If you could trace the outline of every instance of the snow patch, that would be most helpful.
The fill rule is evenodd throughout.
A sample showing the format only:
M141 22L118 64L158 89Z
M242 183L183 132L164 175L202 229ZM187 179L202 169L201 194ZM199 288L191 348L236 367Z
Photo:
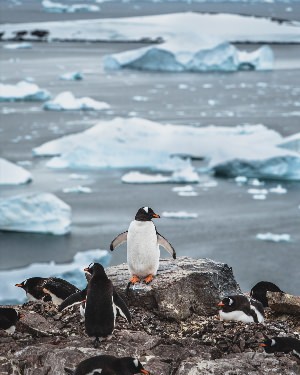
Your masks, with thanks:
M17 165L5 159L1 158L0 159L0 185L15 185L29 183L32 179L32 175L26 170L20 166Z
M49 193L32 194L25 194L5 199L0 199L0 230L39 233L48 233L56 235L63 235L70 232L71 218L71 208L65 203L54 195Z
M52 110L56 111L67 110L102 110L110 108L108 104L104 102L100 102L88 97L79 98L75 98L71 92L66 91L59 94L51 101L46 102L43 107L46 110Z
M43 89L40 89L36 84L27 82L26 81L22 81L16 84L6 84L0 83L0 102L3 101L43 101L48 100L51 96L49 92Z
M256 238L260 240L275 242L290 242L291 240L291 236L288 234L274 234L269 232L267 233L260 233L256 235Z

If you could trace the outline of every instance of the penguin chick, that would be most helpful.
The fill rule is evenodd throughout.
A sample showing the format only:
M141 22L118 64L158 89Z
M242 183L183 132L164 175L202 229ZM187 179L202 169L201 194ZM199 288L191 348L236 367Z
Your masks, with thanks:
M300 358L300 340L290 337L275 337L271 338L267 338L260 344L264 349L266 353L284 352L285 353L293 352L293 354Z
M260 281L251 289L250 294L251 297L261 302L263 306L264 307L268 307L268 303L267 294L268 291L275 292L279 292L284 293L278 286L271 282L265 281Z
M20 283L14 285L21 288L26 292L26 294L28 301L39 302L47 302L51 301L51 296L43 292L43 286L44 282L48 279L40 277L39 277L33 277L27 279Z
M15 331L17 321L23 317L23 315L19 313L16 309L12 308L8 308L0 307L0 329L5 331L9 334L13 334Z
M88 375L92 374L111 375L128 375L139 374L150 375L149 371L145 370L143 366L138 359L130 357L126 357L118 358L114 356L106 355L101 355L99 356L91 357L79 363L75 371L65 368L65 372L70 375Z
M157 273L159 266L160 251L159 246L160 245L166 249L171 254L174 259L176 259L176 253L172 245L163 236L158 233L154 224L152 221L153 218L161 218L149 207L141 207L138 211L133 221L131 222L127 231L120 234L110 243L110 250L112 251L123 243L127 241L127 258L128 266L131 277L129 283L134 284L142 278L146 284L149 284Z
M73 294L80 291L79 290L79 289L67 281L60 278L51 277L46 279L43 285L43 292L51 296L52 301L54 305L59 305L68 297Z
M218 305L221 309L219 311L220 321L240 321L245 323L249 323L253 322L258 323L262 323L264 320L264 312L263 307L261 303L253 299L249 300L246 296L242 295L233 295L224 298Z
M85 308L85 330L88 336L95 337L94 346L97 347L99 342L99 338L105 338L113 333L115 322L118 311L130 324L131 320L129 311L125 303L114 290L112 282L108 278L102 265L98 263L93 263L83 271L90 273L92 275L87 288Z

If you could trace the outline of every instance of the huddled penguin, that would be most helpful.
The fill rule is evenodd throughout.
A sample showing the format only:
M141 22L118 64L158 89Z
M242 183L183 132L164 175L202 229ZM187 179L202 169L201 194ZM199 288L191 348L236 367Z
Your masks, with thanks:
M12 334L15 332L16 326L17 321L22 318L23 315L19 313L16 309L12 308L8 308L0 307L0 328L1 330L5 330L8 334Z
M159 218L160 216L153 211L150 207L143 207L138 210L134 220L130 223L128 231L121 233L111 242L110 249L112 251L123 243L127 241L127 259L129 270L131 276L130 283L134 284L143 279L146 284L149 284L153 279L157 272L159 265L160 252L159 245L163 246L176 260L176 254L173 247L163 236L158 233L154 224L152 221L153 218Z
M59 305L67 298L73 294L79 292L80 290L76 287L67 281L60 278L51 277L51 278L46 279L43 285L43 292L47 294L51 297L53 304L58 305Z
M87 289L85 305L85 330L88 336L95 337L94 346L97 347L99 342L99 338L105 338L111 335L114 329L115 323L115 319L118 313L130 323L131 323L131 318L130 313L123 299L114 290L113 285L107 276L102 265L98 263L94 263L83 270L91 274L91 278L88 284Z
M26 292L26 294L28 301L38 302L47 302L51 301L51 297L50 295L43 292L43 285L47 278L37 277L33 277L27 279L20 283L14 285L21 288Z
M75 371L65 368L65 372L70 375L89 375L93 374L110 375L128 375L139 374L150 375L149 371L145 370L143 366L138 359L130 357L126 357L118 358L114 356L108 355L102 355L89 358L80 362Z
M264 310L262 305L260 302L253 299L249 299L243 295L232 295L224 298L218 305L220 307L219 314L221 321L239 321L247 323L255 322L256 323L264 323Z
M268 291L275 292L279 292L284 293L277 285L271 282L265 281L260 281L251 289L250 296L255 299L261 302L263 306L264 307L268 307L268 303L267 294Z
M300 340L290 337L274 337L272 338L267 338L260 344L264 349L266 353L271 353L280 352L287 353L291 352L299 358L300 358Z

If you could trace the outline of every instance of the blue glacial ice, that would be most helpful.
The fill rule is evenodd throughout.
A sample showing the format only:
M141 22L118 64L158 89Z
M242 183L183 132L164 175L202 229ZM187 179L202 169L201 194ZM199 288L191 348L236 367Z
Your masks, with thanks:
M71 262L67 263L57 263L53 261L41 263L33 263L25 267L16 269L0 271L0 277L1 281L0 286L0 304L19 303L26 302L26 297L24 291L19 288L15 287L15 284L23 281L28 278L36 276L43 277L49 277L51 276L60 277L70 282L80 288L84 288L86 284L83 268L87 266L92 262L99 262L105 267L109 265L111 256L109 252L106 250L93 249L93 250L82 251L77 253Z
M0 83L0 102L3 101L43 101L47 100L51 97L50 93L46 90L39 88L36 84L24 81L20 81L19 83L15 84L6 84Z

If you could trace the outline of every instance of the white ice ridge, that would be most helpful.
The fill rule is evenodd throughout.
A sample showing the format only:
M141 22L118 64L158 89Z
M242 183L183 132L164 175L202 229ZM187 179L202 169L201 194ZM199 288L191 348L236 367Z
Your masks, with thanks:
M185 211L181 211L171 212L165 211L162 213L162 217L168 218L179 219L194 219L198 217L198 214L196 213L190 213Z
M83 132L62 137L44 144L32 150L35 156L55 156L46 165L52 168L93 169L106 168L148 168L159 171L177 171L186 168L190 161L181 159L181 155L198 158L205 157L208 163L208 171L213 171L217 174L228 177L245 176L253 178L272 179L300 180L300 154L276 146L285 139L278 133L261 125L248 125L233 127L222 127L210 126L201 128L189 126L163 124L139 118L116 118L110 121L101 121L96 125Z
M56 111L67 110L102 110L110 108L109 104L105 102L100 102L88 97L79 98L75 98L71 92L67 91L59 94L52 100L45 103L43 107L46 110L52 110Z
M0 83L0 102L3 101L43 101L48 100L51 96L47 90L41 89L35 84L24 81L22 81L16 84L6 84Z
M14 39L16 31L24 30L29 31L26 37L33 40L37 39L37 37L29 33L34 30L40 29L49 31L49 40L55 40L126 41L166 41L183 34L195 34L201 37L208 35L221 38L229 42L261 42L265 43L278 42L283 43L300 42L299 22L287 22L279 23L270 19L257 17L226 14L203 14L188 12L170 14L122 18L87 20L27 23L19 24L2 24L0 29L4 34L2 40Z
M22 167L15 164L5 159L1 158L0 159L0 185L13 185L24 184L30 182L32 179L32 174Z
M179 170L175 171L170 175L154 174L150 174L142 173L138 171L133 171L129 172L122 176L122 182L127 183L138 184L173 183L196 183L200 181L199 176L195 169L191 165L187 165L187 166Z
M49 193L32 193L30 194L24 194L0 200L0 230L39 233L46 233L57 235L63 235L70 232L71 220L71 207L65 203L54 195Z
M2 47L5 49L13 50L22 49L30 49L32 48L32 44L31 43L23 42L21 43L6 44Z
M234 45L219 39L208 37L200 37L196 34L186 35L185 35L161 44L113 54L105 57L103 61L105 69L117 69L126 68L142 70L158 71L179 72L187 71L196 72L219 71L256 70L271 70L273 67L273 53L270 47L263 46L251 53L239 51Z
M260 233L256 235L256 238L261 240L275 242L289 242L291 241L291 237L290 234L274 234L269 232L267 233Z
M84 288L86 285L86 280L84 275L83 268L93 262L99 262L105 266L108 266L111 256L106 250L93 249L76 253L71 262L67 263L56 263L55 261L39 263L33 263L28 266L22 268L0 271L0 277L1 281L0 286L0 302L12 300L23 302L25 298L25 294L23 290L14 286L16 283L20 283L28 278L37 276L40 277L48 277L52 276L61 277L74 284L79 288Z
M100 11L100 7L96 5L80 4L74 4L68 5L48 0L42 0L42 5L45 11L56 13L65 13L86 12L96 12Z

